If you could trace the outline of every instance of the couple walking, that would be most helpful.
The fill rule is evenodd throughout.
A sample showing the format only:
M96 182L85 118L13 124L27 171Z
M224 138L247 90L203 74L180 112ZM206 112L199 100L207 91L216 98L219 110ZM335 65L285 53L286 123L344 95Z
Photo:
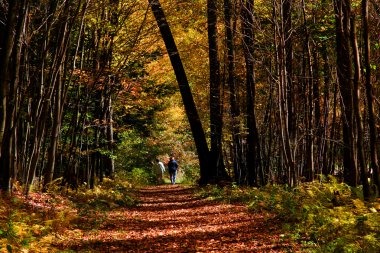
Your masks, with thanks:
M171 182L174 186L176 179L178 167L178 164L172 155L168 163L168 169L170 177ZM162 179L163 174L165 171L165 167L163 163L158 159L156 159L157 164L156 173L158 183L161 184L163 183L163 177Z

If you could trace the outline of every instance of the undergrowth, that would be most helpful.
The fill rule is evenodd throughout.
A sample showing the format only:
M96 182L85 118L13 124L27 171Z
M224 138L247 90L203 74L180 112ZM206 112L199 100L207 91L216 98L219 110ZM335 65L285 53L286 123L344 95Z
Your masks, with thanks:
M27 198L22 194L21 186L10 196L0 195L0 253L19 252L60 252L59 247L60 242L65 241L65 232L71 229L79 231L86 229L95 229L99 228L107 217L107 212L112 209L122 207L132 206L136 204L136 200L131 196L132 186L128 183L122 180L114 180L106 179L92 190L89 190L85 185L75 190L63 190L59 185L59 179L52 185L47 193L31 192Z
M305 251L312 252L361 252L376 253L380 250L380 204L379 199L374 199L370 202L363 201L360 188L353 188L338 182L331 176L328 181L307 183L295 188L291 188L284 186L270 185L260 188L241 187L234 185L222 188L215 186L209 186L202 188L199 192L199 196L224 201L245 203L252 212L269 212L275 215L275 219L283 222L284 229L288 231L287 236L297 240L304 245Z

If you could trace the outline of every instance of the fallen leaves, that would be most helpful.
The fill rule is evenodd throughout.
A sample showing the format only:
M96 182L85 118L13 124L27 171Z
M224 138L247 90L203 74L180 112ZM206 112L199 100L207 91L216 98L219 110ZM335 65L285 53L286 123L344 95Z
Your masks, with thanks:
M60 196L51 196L47 194L33 193L27 198L18 196L27 207L23 212L29 210L30 225L28 230L33 241L29 242L28 247L17 248L26 252L59 252L69 250L77 252L277 252L300 251L301 247L293 242L281 231L278 220L270 219L270 213L249 213L246 206L235 204L227 204L194 196L194 188L168 185L161 186L141 188L136 193L135 197L139 199L139 205L134 207L120 206L99 210L95 207L83 206L81 210L76 210L68 200ZM38 224L33 221L41 220Z
M116 252L240 252L244 251L255 252L287 252L290 248L294 253L300 247L287 241L283 237L277 224L266 224L266 216L259 214L248 213L245 206L219 203L208 199L202 199L194 197L192 188L167 185L153 187L148 187L140 189L137 194L141 204L137 207L127 208L119 208L108 212L107 218L100 227L93 229L86 229L81 231L81 235L72 235L68 232L60 243L62 249L70 249L80 252L105 252L109 251Z

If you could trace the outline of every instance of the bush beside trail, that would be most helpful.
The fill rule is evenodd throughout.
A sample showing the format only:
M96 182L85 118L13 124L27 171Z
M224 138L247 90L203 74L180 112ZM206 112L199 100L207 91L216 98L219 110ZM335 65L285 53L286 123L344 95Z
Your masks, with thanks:
M98 228L107 217L107 210L137 205L137 201L134 199L132 186L129 182L121 180L111 180L106 178L92 190L88 189L85 185L76 190L72 190L62 189L59 185L59 180L52 184L48 193L32 192L26 197L22 193L22 188L16 189L12 196L0 196L0 252L56 252L60 251L55 245L65 240L67 230L73 232L88 228L94 229Z
M319 182L305 183L295 188L289 188L285 186L266 186L259 189L255 188L241 187L234 185L221 188L209 185L199 191L198 195L229 203L238 202L246 204L252 212L272 213L276 216L268 218L283 224L284 229L290 232L289 236L309 247L311 252L363 252L376 253L380 247L380 199L373 199L369 202L363 201L360 188L351 188L345 184L339 183L331 176L328 182Z

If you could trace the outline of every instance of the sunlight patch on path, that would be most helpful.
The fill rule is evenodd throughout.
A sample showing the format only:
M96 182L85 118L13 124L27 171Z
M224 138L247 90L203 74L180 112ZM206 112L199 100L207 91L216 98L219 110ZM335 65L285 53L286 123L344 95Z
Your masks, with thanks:
M247 208L243 206L218 203L210 200L195 198L193 194L193 188L166 185L154 187L147 187L139 190L137 194L142 204L133 208L125 208L113 211L108 214L107 219L98 230L82 231L83 235L82 239L78 239L71 247L77 251L96 250L91 252L190 252L245 252L295 252L292 245L285 241L272 225L268 226L264 216L247 212Z

